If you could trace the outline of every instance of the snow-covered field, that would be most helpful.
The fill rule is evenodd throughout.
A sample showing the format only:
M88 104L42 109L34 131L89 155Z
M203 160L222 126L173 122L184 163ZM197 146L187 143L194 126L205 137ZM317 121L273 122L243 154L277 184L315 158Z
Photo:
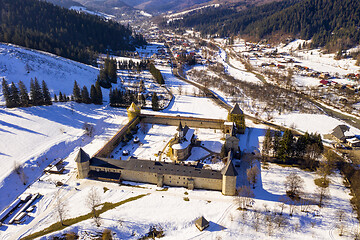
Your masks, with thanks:
M346 123L340 120L331 117L326 115L316 114L301 114L293 113L291 114L281 115L276 118L272 121L280 125L296 129L302 132L314 133L318 133L323 136L326 134L330 134L335 127L342 124L347 125ZM355 135L360 135L360 130L349 125L351 132Z
M94 154L127 120L125 109L115 109L105 106L100 106L71 103L59 103L51 106L11 109L0 107L0 162L1 166L0 173L0 209L2 209L18 196L26 187L41 175L44 168L56 159L63 159L67 158L69 154L80 147L85 146L91 142L94 146L89 153ZM95 139L86 135L83 129L85 123L93 125L94 129ZM13 169L15 164L23 167L25 179L14 173Z

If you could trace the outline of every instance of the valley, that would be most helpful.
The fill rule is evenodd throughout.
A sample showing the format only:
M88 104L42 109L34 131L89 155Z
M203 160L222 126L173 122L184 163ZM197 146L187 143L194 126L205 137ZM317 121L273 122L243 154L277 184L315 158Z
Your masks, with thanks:
M360 157L360 68L355 58L359 45L333 53L326 48L310 47L312 41L293 38L278 42L267 39L252 41L246 36L217 36L180 25L164 27L163 21L186 21L190 15L243 4L248 11L267 1L259 1L250 4L235 1L186 1L182 3L157 1L50 1L81 14L100 17L100 22L115 22L127 25L132 41L145 37L147 44L124 50L109 47L89 65L54 54L9 43L0 43L0 77L3 81L0 93L0 233L0 239L230 239L359 239L358 180ZM51 98L51 104L35 105L33 78L46 82ZM12 107L9 103L21 88L21 82L28 91L28 105ZM200 217L206 218L201 227L197 224ZM143 167L140 161L149 161ZM46 93L42 84L43 98ZM94 101L100 96L101 102Z

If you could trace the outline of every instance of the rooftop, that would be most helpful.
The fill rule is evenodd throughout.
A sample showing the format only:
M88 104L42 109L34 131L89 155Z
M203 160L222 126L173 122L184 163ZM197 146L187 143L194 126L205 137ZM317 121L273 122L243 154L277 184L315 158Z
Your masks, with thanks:
M131 159L126 161L122 160L113 159L105 158L97 158L95 157L90 160L90 166L95 166L112 168L128 170L144 172L148 172L160 174L193 177L209 178L214 179L222 179L222 175L221 172L213 170L197 168L198 167L171 163L150 161L150 160Z

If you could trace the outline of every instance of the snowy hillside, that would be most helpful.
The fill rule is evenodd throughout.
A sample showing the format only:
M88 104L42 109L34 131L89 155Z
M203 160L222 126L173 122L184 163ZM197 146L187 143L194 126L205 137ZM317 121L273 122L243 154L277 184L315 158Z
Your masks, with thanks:
M73 84L75 79L81 87L85 85L89 90L91 85L95 83L98 73L98 69L94 67L86 65L51 54L34 50L26 49L13 45L0 43L0 79L5 78L9 83L13 82L16 83L21 79L29 90L31 78L36 78L41 82L43 79L47 84L52 95L60 91L68 95L72 93ZM0 105L4 104L4 100L2 96L2 90L0 90Z

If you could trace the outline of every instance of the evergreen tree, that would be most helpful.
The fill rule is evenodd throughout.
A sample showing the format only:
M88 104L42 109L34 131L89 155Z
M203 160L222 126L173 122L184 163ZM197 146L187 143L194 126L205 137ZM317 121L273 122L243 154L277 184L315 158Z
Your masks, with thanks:
M54 102L58 102L58 99L56 94L54 94Z
M96 103L94 104L102 105L103 103L103 99L101 87L99 82L98 81L95 83L96 97L97 95L96 99Z
M20 102L19 91L15 84L12 81L10 89L10 106L8 107L18 107L20 106Z
M97 100L98 98L96 89L94 85L91 85L90 93L91 103L96 104L97 104Z
M43 79L42 83L42 87L43 99L43 104L46 105L52 105L51 96L48 88L47 85Z
M293 153L293 148L294 138L292 133L291 130L287 129L284 132L282 139L280 141L278 153L279 158L284 162L290 157L292 157Z
M42 91L40 86L36 77L35 76L35 80L31 79L30 86L30 93L31 101L32 105L37 106L43 105L44 100Z
M3 78L2 83L2 90L4 98L6 103L6 107L10 107L11 106L10 97L10 89L5 78Z
M82 99L81 100L81 95L80 88L77 83L78 82L74 81L73 94L73 100L79 103L80 103Z
M90 99L88 90L86 86L85 85L82 89L81 94L81 101L84 103L89 104L91 103L91 99Z
M277 131L274 132L273 145L273 154L274 158L276 156L278 156L279 148L280 144L280 140L281 132Z
M29 97L26 87L22 81L19 81L18 86L19 86L20 94L20 106L25 107L29 106Z
M152 95L152 108L154 111L158 111L159 109L159 105L158 98L156 93L155 91Z
M265 157L269 155L272 145L272 134L270 129L268 128L266 132L265 137L263 142L262 151L262 155Z
M60 90L59 95L59 102L64 102L64 98L62 93Z

